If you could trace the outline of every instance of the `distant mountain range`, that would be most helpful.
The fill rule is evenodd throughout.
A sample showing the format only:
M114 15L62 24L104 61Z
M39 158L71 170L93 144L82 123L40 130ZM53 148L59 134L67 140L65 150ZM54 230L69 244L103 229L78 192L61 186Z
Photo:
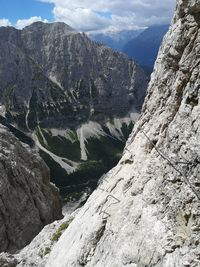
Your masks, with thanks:
M152 71L158 52L160 46L163 38L169 27L169 25L155 25L157 26L152 26L144 30L125 31L117 32L111 32L104 34L90 34L89 37L94 40L101 43L105 44L116 50L126 53L129 57L137 61L149 75Z
M107 45L112 48L119 51L122 51L124 46L131 40L134 38L135 38L144 30L126 30L122 31L112 32L93 34L91 32L88 36L93 40L100 43Z
M165 34L168 30L169 29L169 25L161 25L157 26L152 26L143 31L141 34L127 43L122 50L124 52L131 58L135 59L147 72L152 72L155 61L156 60L160 45Z

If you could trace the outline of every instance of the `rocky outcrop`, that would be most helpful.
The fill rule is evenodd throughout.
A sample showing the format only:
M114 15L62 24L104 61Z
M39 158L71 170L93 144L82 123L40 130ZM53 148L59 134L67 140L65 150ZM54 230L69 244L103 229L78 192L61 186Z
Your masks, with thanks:
M6 251L13 252L20 249L29 243L41 230L45 225L57 219L60 219L62 215L61 210L61 204L59 194L57 188L52 184L50 182L49 170L45 164L38 155L31 150L26 144L22 144L7 128L2 125L0 125L0 198L0 251Z
M129 139L122 158L118 165L105 176L96 190L62 236L53 250L46 266L51 267L83 266L92 267L113 266L117 267L128 266L168 267L174 266L178 267L189 266L196 267L200 266L200 167L200 149L199 145L200 137L200 91L199 84L200 78L199 73L200 61L199 57L200 51L200 16L200 1L179 0L177 4L176 13L171 27L163 42L151 80L142 113Z
M3 267L16 267L18 262L17 261L12 255L5 253L1 253L0 256L0 266Z
M147 84L147 80L143 71L137 64L130 60L124 54L115 52L109 48L91 41L85 34L79 33L74 30L64 23L54 23L50 24L38 22L27 27L20 31L10 27L0 27L0 61L2 62L0 68L0 103L5 106L5 113L6 117L13 120L26 130L33 130L37 125L50 128L60 128L73 126L89 120L101 120L113 116L122 116L127 114L131 106L135 106L139 110L142 104Z

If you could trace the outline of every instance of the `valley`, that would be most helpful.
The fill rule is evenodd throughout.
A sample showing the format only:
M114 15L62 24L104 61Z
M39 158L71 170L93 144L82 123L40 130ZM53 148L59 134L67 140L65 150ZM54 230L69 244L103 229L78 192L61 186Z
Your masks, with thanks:
M20 3L14 6L24 19L14 22L6 18L0 19L0 238L0 267L183 267L200 267L200 93L200 0L177 0L174 15L170 25L171 14L175 1L171 0L161 1L106 1L94 2L88 1L48 0L40 1L30 0L31 11L39 5L41 13L48 5L51 21L36 16L26 19L22 16ZM105 42L115 49L99 43L99 40ZM7 0L1 6L10 7ZM126 54L118 51L126 47ZM97 42L91 40L96 34ZM65 23L76 26L77 30Z
M59 188L64 202L70 199L79 198L86 192L90 193L96 188L99 178L117 164L120 158L127 139L132 130L134 122L139 115L147 87L148 79L143 70L133 60L129 60L125 54L119 53L105 46L91 41L84 33L80 33L63 23L50 23L36 22L20 31L12 27L0 28L0 57L2 62L0 72L0 91L1 113L6 123L16 128L33 139L40 154L50 169L51 179ZM8 72L11 63L13 68ZM3 46L7 41L7 47Z

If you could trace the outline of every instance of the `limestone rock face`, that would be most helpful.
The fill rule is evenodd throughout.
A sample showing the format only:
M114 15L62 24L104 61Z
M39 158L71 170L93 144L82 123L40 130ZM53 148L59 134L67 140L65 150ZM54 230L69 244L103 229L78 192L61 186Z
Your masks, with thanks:
M122 158L118 165L103 178L99 186L90 197L85 205L61 237L51 253L46 267L76 267L81 266L94 267L120 267L124 266L135 267L169 267L174 266L178 267L189 266L195 267L200 266L200 132L200 75L199 71L200 65L200 19L199 15L200 9L200 1L180 0L177 4L175 16L171 27L163 42L151 80L141 116L135 127L128 141Z
M6 251L13 252L20 249L29 243L41 230L45 225L57 219L60 219L62 215L61 208L61 204L58 191L56 187L50 183L49 170L45 164L27 145L20 143L16 137L8 131L6 127L0 125L0 198L0 251Z
M14 256L11 255L6 253L1 253L0 256L0 266L3 267L16 267L17 265L17 261L14 257Z
M89 120L101 120L113 116L122 116L127 114L132 105L139 110L142 104L147 85L147 79L142 69L134 62L130 60L124 54L116 52L109 48L91 41L85 34L77 32L64 23L55 23L49 24L38 22L27 27L20 31L10 27L0 27L0 61L2 62L0 68L0 103L5 106L6 112L6 117L12 119L25 129L32 130L39 124L43 127L60 127L76 125Z

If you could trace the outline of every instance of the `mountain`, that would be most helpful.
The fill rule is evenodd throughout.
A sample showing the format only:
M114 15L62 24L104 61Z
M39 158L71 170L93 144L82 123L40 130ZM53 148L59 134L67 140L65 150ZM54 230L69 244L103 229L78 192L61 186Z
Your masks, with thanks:
M50 176L49 171L46 165L28 145L20 142L8 128L0 124L0 171L1 173L0 180L0 252L3 251L15 252L27 245L42 229L45 225L62 218L61 199L60 200L58 189L50 183Z
M54 23L50 24L37 22L21 30L10 27L0 27L0 113L11 123L33 137L42 157L50 168L52 181L61 188L61 192L69 198L69 192L73 196L79 194L84 190L94 189L100 176L106 172L118 162L126 140L133 126L133 118L137 117L142 105L147 85L147 78L142 69L133 61L129 60L126 55L116 52L109 48L91 41L87 36L76 31L64 23Z
M200 8L199 1L178 0L176 11L172 25L164 40L156 63L140 118L136 124L128 141L122 157L118 165L103 177L98 187L92 194L83 208L78 211L75 218L64 232L50 253L46 267L82 266L93 267L129 266L168 267L199 266L200 246L200 187L199 178L200 148L199 144L200 136L200 75L199 71L200 63L199 59L200 49L199 43L200 37Z
M0 28L0 33L1 63L2 61L0 76L0 99L2 104L6 109L6 117L13 119L19 125L25 129L34 129L38 124L45 127L62 127L72 125L77 125L90 119L97 120L103 120L105 116L109 116L126 115L129 110L131 105L138 107L142 105L142 100L144 96L146 83L142 83L144 76L143 72L133 61L129 61L125 55L116 52L102 45L92 42L85 34L81 34L75 31L63 23L55 23L49 24L37 22L21 31L10 27Z
M151 73L153 69L153 68L163 37L166 33L168 31L169 25L155 25L157 26L152 26L148 28L145 30L135 38L134 38L125 44L122 50L124 52L131 58L135 59L146 71L147 73Z
M155 61L163 38L169 28L169 25L154 25L144 30L143 29L139 30L132 30L114 32L102 33L97 34L93 33L87 34L91 39L97 42L107 45L112 48L116 50L121 51L127 54L131 58L135 60L143 67L147 74L149 74L152 72Z
M106 45L117 51L122 51L123 48L126 44L127 43L134 38L135 38L144 30L139 30L130 30L116 31L112 31L104 33L89 33L88 35L90 38L91 39L95 41Z

